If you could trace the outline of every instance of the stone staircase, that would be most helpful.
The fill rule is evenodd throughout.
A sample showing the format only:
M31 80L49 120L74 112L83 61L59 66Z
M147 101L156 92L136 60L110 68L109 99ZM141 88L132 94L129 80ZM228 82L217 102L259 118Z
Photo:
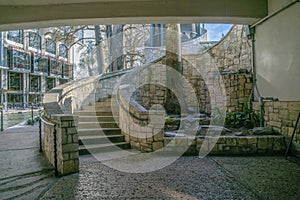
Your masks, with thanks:
M115 120L118 120L118 116L116 117L113 116L111 105L111 98L105 98L107 99L102 99L90 106L84 106L81 111L76 111L75 114L79 116L78 128L79 138L79 154L82 155L90 154L103 153L115 151L119 151L121 149L130 149L130 144L126 142L124 137L121 133L121 130L118 126Z

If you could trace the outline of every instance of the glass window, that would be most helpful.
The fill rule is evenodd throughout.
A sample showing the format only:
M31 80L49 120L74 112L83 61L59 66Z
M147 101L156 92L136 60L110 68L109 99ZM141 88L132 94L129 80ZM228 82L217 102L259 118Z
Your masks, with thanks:
M70 77L71 79L72 75L72 65L68 64L64 64L63 67L63 76L68 77Z
M40 90L41 77L39 76L34 75L30 75L29 78L29 91L32 92L39 92Z
M50 60L50 71L52 74L61 75L62 75L62 63L56 60Z
M3 57L3 65L4 67L8 67L9 59L8 52L8 48L5 48L4 46Z
M12 31L8 31L7 34L7 39L13 41L17 43L23 44L24 43L23 30L14 30Z
M10 105L9 106L8 104L9 108L14 108L23 107L23 95L21 94L8 94L7 96L7 100Z
M50 53L55 55L56 53L56 43L53 41L49 39L47 39L46 42L46 52Z
M59 83L60 85L68 82L68 80L66 79L59 79Z
M48 71L48 59L46 58L44 58L40 56L36 55L35 57L34 55L34 71L38 71L40 72L47 73Z
M55 87L55 79L53 78L46 78L46 91L48 91Z
M40 37L37 33L29 32L29 47L36 48L34 49L41 50L41 35Z
M10 56L9 60L11 61L10 66L13 68L17 68L29 70L31 69L31 55L27 53L18 51L16 50L12 50L8 52L10 53L9 58Z
M69 57L68 56L68 53L66 45L62 44L60 44L59 47L59 56L65 58Z
M9 90L22 90L23 86L22 88L23 84L23 77L21 73L17 73L9 72Z

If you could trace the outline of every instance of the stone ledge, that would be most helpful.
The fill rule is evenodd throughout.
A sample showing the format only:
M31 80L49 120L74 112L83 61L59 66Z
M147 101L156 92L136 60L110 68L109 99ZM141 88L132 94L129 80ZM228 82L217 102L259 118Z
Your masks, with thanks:
M174 145L170 147L181 147L185 146L187 150L184 155L198 155L200 148L207 148L207 150L211 148L209 155L259 155L282 154L286 151L286 142L284 136L243 136L239 137L233 136L228 136L212 137L208 136L206 137L184 137L168 138L164 138L164 143L166 147L169 143ZM208 144L214 143L216 139L217 141L213 147ZM170 143L174 138L175 142ZM187 145L187 141L191 141Z

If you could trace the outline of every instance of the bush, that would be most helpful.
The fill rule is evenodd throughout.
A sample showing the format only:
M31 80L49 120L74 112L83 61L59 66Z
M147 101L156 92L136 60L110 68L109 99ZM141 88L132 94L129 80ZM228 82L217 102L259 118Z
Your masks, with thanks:
M260 124L260 114L257 112L253 110L249 109L248 104L246 101L243 106L243 111L241 112L234 111L230 111L226 113L224 125L229 128L239 128L244 127L250 129L254 127L258 127ZM213 119L217 121L223 120L220 118L224 117L224 112L226 111L221 111L218 109L216 109L213 113Z

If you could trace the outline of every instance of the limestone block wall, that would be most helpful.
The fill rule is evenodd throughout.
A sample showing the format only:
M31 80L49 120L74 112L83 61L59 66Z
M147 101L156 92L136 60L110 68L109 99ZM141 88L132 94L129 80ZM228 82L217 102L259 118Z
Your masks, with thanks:
M133 100L128 104L126 100L121 96L119 97L121 105L120 110L120 122L119 122L122 133L125 137L125 140L131 144L131 147L139 150L143 152L150 152L155 151L162 148L164 144L163 141L164 134L163 129L163 124L160 122L164 121L164 112L156 111L153 110L151 111L146 110L146 109Z
M249 155L253 154L257 155L276 154L280 154L284 153L286 149L285 138L282 136L242 136L238 137L232 136L220 136L219 138L207 136L204 138L189 138L185 137L169 138L165 138L165 144L167 145L164 150L167 151L173 151L179 148L187 149L184 155L199 155L200 148L204 152L209 152L209 155ZM171 143L174 138L175 142Z
M122 130L122 132L125 136L126 141L130 143L132 147L145 152L149 152L154 151L163 147L163 138L164 116L165 112L159 108L151 107L155 104L159 104L162 105L165 98L165 92L152 83L156 83L164 85L166 81L166 69L161 65L156 65L154 66L146 66L129 72L126 76L125 82L121 82L122 85L118 93L119 111L120 119L119 125ZM158 75L157 72L161 72Z
M49 121L53 122L56 126L55 125L56 130L57 160L57 168L60 175L66 175L71 173L78 172L79 168L79 163L78 140L78 134L76 129L78 121L78 117L73 117L75 116L62 114L60 115L52 115ZM54 156L54 126L44 123L44 129L43 150L45 155L53 166L55 161Z
M183 74L190 82L193 85L194 91L197 95L201 110L205 112L211 112L211 104L218 101L221 101L223 95L227 96L226 105L227 110L241 110L243 102L248 100L251 92L252 84L252 61L251 63L252 56L251 52L252 52L251 42L247 37L242 25L235 25L229 32L220 42L213 47L202 54L198 55L183 55ZM221 92L216 89L218 87L225 90L225 93L217 94Z
M210 113L212 110L212 104L221 104L225 103L224 107L228 110L234 111L236 110L241 111L243 107L244 102L249 101L252 87L252 51L251 42L247 37L242 25L235 25L221 41L205 52L201 54L189 55L184 55L182 58L182 74L185 79L189 81L193 88L193 91L188 91L187 87L182 89L186 92L195 93L198 99L200 111ZM148 109L154 104L164 104L167 99L167 92L168 88L153 84L151 85L147 85L137 90L133 98L143 106ZM165 64L167 59L164 57L161 59L156 61L156 63ZM195 104L187 98L187 104ZM176 80L174 80L174 85L176 84Z
M274 130L278 131L279 132L284 136L288 137L289 139L292 135L298 115L298 114L300 110L300 102L298 101L282 101L274 102L268 101L270 102L264 102L263 104L264 118L264 122L265 126L272 126ZM295 147L296 146L300 147L300 126L299 124L296 130L296 134L293 143L294 141ZM253 108L258 111L260 110L260 106L258 102L254 102L253 104Z
M103 98L107 98L112 97L112 96L114 89L119 82L120 82L120 78L125 74L130 72L130 69L126 69L124 70L120 70L116 72L111 72L113 73L106 74L100 77L97 82L95 92L95 97L94 97L96 101L99 99Z

